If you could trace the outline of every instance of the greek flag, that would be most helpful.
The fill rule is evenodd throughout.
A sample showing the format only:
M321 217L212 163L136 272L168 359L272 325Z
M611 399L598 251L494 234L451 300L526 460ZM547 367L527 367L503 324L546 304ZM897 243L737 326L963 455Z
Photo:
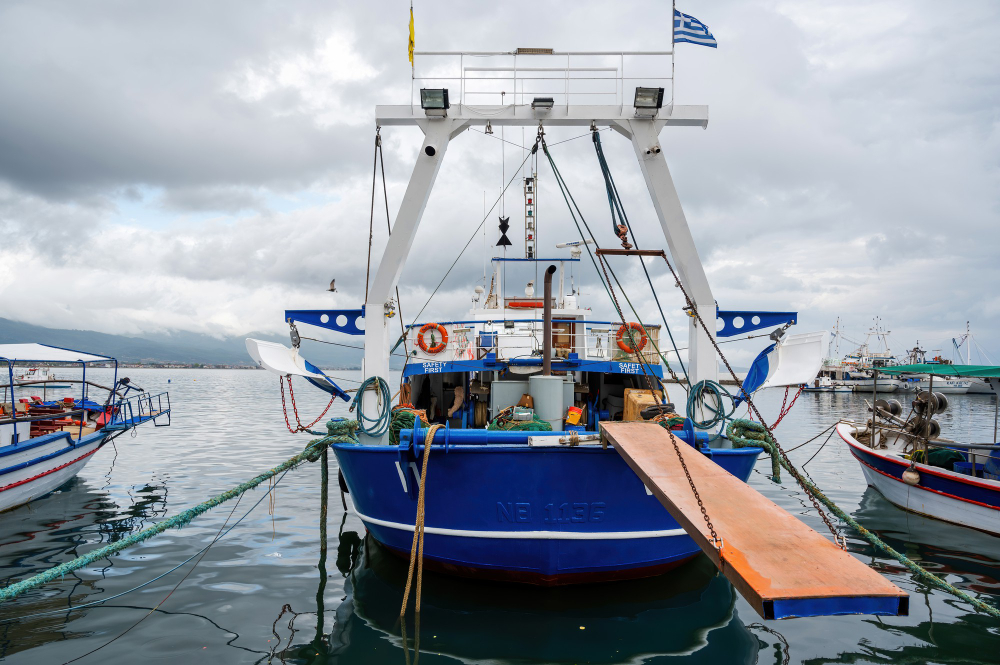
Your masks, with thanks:
M680 12L674 9L674 18L673 39L674 43L679 43L684 42L717 48L717 42L705 24L692 16Z

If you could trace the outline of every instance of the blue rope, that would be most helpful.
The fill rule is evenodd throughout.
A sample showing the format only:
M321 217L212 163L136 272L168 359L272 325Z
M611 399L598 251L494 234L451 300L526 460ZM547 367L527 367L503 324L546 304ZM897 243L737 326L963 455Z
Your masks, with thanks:
M376 438L382 437L388 432L391 420L391 396L388 384L382 377L374 376L365 380L358 389L350 407L350 411L357 409L356 420L361 431L367 435ZM364 412L363 395L373 385L377 385L380 392L379 399L379 413L374 417L370 417Z

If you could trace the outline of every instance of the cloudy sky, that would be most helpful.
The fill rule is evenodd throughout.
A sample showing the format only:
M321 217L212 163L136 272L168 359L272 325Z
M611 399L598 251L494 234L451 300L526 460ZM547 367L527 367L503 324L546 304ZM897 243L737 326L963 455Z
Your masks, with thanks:
M219 335L281 329L285 307L359 307L363 297L376 103L406 103L411 83L406 54L408 2L164 2L7 0L0 4L0 288L0 316L46 326L134 334L182 329ZM660 136L716 298L723 309L799 310L801 331L830 328L836 319L857 340L879 315L899 350L916 342L950 355L950 339L970 322L980 344L1000 360L1000 3L970 0L943 11L941 3L916 0L687 1L678 7L710 25L720 48L678 45L677 103L710 105L709 129L670 128ZM417 50L510 50L522 45L572 50L664 49L669 46L669 2L529 2L477 3L416 0ZM468 131L452 143L401 284L403 313L415 314L482 218L484 197L492 201L524 152L498 140ZM590 140L573 140L552 148L602 244L612 244L600 175ZM656 220L629 143L605 132L604 145L632 220L646 246L658 245ZM482 242L478 239L428 306L424 319L454 316L467 309L483 264ZM384 128L389 207L394 217L421 138L417 128ZM539 166L540 249L576 237L546 165ZM659 268L653 274L672 323L684 340L680 296ZM575 275L597 313L610 314L591 269ZM651 322L657 320L649 290L635 280L632 294ZM505 202L517 231L521 196L515 192ZM376 257L386 238L384 210L376 219ZM745 365L760 346L749 343L732 353ZM550 143L580 135L578 130L552 129ZM505 139L522 145L521 130L506 130ZM339 293L324 292L335 276Z

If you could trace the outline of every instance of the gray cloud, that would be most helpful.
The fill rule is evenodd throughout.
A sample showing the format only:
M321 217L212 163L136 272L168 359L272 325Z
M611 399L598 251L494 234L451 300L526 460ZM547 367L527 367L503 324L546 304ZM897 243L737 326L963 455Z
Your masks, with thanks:
M358 306L363 299L375 103L403 103L409 92L405 3L108 3L4 3L0 16L0 182L0 315L42 324L130 331L173 329L236 332L280 327L284 307ZM962 30L941 30L939 6L929 2L690 2L682 8L709 23L721 45L718 50L678 46L678 102L710 104L710 129L665 130L661 140L717 299L723 308L798 309L803 328L829 327L838 315L857 337L877 314L890 323L901 349L917 339L948 339L970 315L984 345L1000 350L1000 298L992 290L1000 275L995 259L1000 202L999 43L1000 10L993 2L966 2ZM520 45L661 49L669 32L669 4L628 2L611 11L599 3L477 5L417 2L417 48L507 50ZM466 131L450 149L400 285L405 315L415 315L482 217L483 193L492 204L502 177L521 161L521 151L509 145L502 165L499 140ZM601 243L611 244L606 199L589 138L552 148L563 172ZM664 244L630 144L605 132L604 147L643 246ZM461 314L483 272L482 240L478 236L427 309L425 319ZM389 207L396 214L420 138L414 128L384 128ZM577 236L546 165L539 165L540 243L545 248ZM687 339L681 298L661 266L653 277L672 326ZM652 296L638 267L621 265L635 304L650 321L657 318ZM576 275L598 317L611 313L592 268L583 263ZM71 303L61 286L69 274L79 284L108 294L107 303ZM81 246L115 248L115 265L103 267L70 251ZM385 213L376 205L374 257L385 243ZM730 346L738 362L749 362L757 346ZM520 204L516 190L505 201L516 230ZM487 255L495 241L496 213L487 220ZM25 266L31 267L33 299L26 298ZM550 129L552 144L577 132ZM342 293L323 293L334 276ZM505 138L521 143L521 132L512 129Z

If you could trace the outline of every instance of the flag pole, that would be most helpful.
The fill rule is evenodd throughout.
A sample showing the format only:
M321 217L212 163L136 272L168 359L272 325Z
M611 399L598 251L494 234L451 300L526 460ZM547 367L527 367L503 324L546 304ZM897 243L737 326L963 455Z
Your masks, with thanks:
M410 5L409 40L408 49L409 47L409 58L411 66L411 95L409 100L412 114L413 101L414 97L413 96L415 80L415 65L414 50L415 46L414 31L413 0L411 0Z
M675 103L675 87L676 83L675 78L675 55L676 44L675 37L676 15L676 0L672 0L672 10L670 19L671 23L671 110Z

